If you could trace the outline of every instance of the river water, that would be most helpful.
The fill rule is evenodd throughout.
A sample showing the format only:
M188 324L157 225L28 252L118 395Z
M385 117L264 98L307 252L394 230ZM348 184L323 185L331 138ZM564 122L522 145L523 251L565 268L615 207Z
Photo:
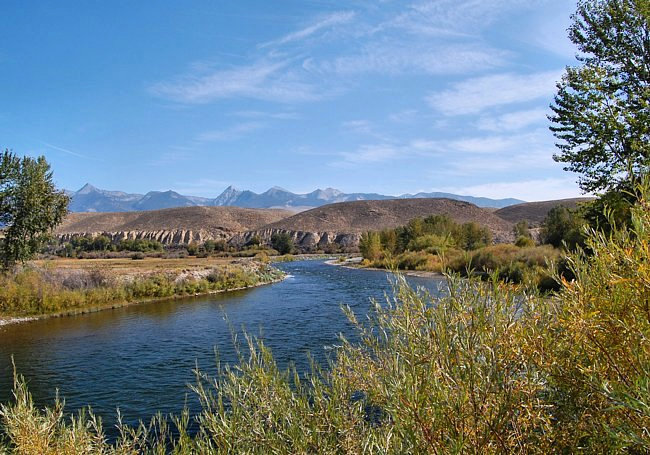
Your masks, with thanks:
M80 316L47 319L28 323L0 327L0 404L10 401L13 377L12 355L18 372L25 376L37 406L52 405L57 388L66 403L66 411L71 412L88 405L104 420L106 431L111 434L118 407L126 423L135 424L141 419L146 421L157 412L178 414L186 404L192 412L198 410L198 402L187 386L195 381L192 370L197 366L206 373L215 373L215 348L222 363L235 363L237 359L232 337L233 331L241 335L243 327L248 333L262 337L282 367L293 362L302 373L308 370L308 352L319 362L325 364L330 352L327 347L336 344L339 333L354 341L355 334L339 306L347 303L360 318L369 312L371 297L383 301L391 286L386 272L356 270L329 265L321 261L299 261L277 265L290 276L282 282L249 290L196 298L137 305ZM439 278L408 277L410 283L436 292L441 282Z

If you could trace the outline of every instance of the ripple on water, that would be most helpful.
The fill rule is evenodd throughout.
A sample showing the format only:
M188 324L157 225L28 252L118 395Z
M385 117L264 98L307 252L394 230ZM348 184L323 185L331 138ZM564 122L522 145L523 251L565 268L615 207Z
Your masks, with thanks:
M339 332L351 339L356 338L339 306L346 303L358 314L368 313L371 297L380 300L391 288L385 272L363 271L328 265L321 261L301 261L276 265L287 273L287 279L274 285L206 297L131 306L76 317L58 318L2 327L0 331L0 403L10 400L13 370L10 359L13 355L18 370L28 381L37 405L41 406L52 403L57 389L66 402L68 412L89 404L103 418L107 431L112 432L118 407L128 423L135 424L141 419L147 420L158 411L178 414L186 403L195 412L199 404L186 385L194 382L193 368L197 365L207 373L215 373L215 348L222 362L233 364L237 359L233 343L233 330L241 337L242 328L255 335L261 335L266 345L271 347L281 367L293 363L303 373L309 368L308 351L317 362L325 363L329 355L328 347L337 343ZM435 293L439 278L408 278L414 285L423 285Z

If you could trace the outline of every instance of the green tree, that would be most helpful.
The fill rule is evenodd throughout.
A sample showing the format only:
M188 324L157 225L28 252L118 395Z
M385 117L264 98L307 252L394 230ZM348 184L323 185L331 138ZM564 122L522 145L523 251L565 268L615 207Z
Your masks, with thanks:
M361 252L364 259L367 259L372 261L377 260L381 257L382 251L382 247L380 234L376 232L367 232L362 234L360 241L359 247Z
M550 210L542 224L541 237L542 244L549 244L558 248L566 245L570 250L574 250L578 246L584 246L584 220L577 211L573 211L564 206L557 206Z
M473 250L484 247L492 243L492 235L490 230L473 222L472 222L462 224L457 235L458 235L458 239L457 243L465 250Z
M283 232L281 233L277 233L272 235L271 240L271 244L273 248L283 255L285 254L289 254L293 251L294 247L293 241L291 237L288 233Z
M0 223L3 227L3 237L0 243L0 253L4 267L8 268L33 257L50 236L51 232L63 219L67 213L69 198L64 192L56 190L49 165L43 156L37 158L25 157L21 158L9 150L5 150L0 157Z
M92 249L95 251L104 251L108 250L111 246L112 244L111 239L104 235L100 235L96 237L95 237L92 242Z
M532 236L530 232L530 227L528 221L524 220L522 220L515 224L513 228L513 233L515 237L517 239L521 237L532 238Z
M569 31L570 38L579 48L579 66L567 68L564 76L557 86L558 91L552 109L555 113L548 118L553 122L551 129L559 141L558 146L560 153L554 156L555 161L566 163L565 170L580 173L579 186L586 192L608 191L616 189L622 184L631 182L633 186L640 176L647 173L650 160L650 33L648 26L650 0L580 0Z

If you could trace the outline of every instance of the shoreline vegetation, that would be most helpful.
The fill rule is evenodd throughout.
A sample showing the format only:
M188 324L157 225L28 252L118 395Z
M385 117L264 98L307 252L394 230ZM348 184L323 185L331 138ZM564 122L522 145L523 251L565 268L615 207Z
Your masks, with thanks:
M130 305L147 303L247 289L284 280L284 273L263 261L238 259L233 261L143 260L138 262L114 260L85 260L81 265L78 260L59 261L57 265L49 261L36 261L0 278L0 326L44 318L70 316L117 308Z
M409 274L458 274L465 277L475 276L487 280L495 277L501 281L515 285L522 285L546 293L560 289L560 283L553 275L572 277L567 267L562 242L552 245L546 241L552 229L545 220L539 236L542 244L537 244L528 224L524 222L517 224L512 231L517 241L513 244L493 244L489 230L474 223L458 224L446 215L436 215L423 218L417 218L398 228L379 231L370 231L363 234L360 242L361 260L355 267L368 269L398 271Z
M585 250L567 254L575 280L569 282L556 275L562 289L546 297L494 280L486 282L473 277L448 276L447 293L435 299L426 292L411 289L403 278L396 277L393 297L383 305L377 304L366 319L345 307L344 312L359 333L358 343L342 339L328 367L301 376L294 368L281 369L263 340L247 337L236 366L219 366L215 378L196 371L197 383L192 387L203 407L194 417L187 410L177 417L156 416L135 428L119 425L119 438L109 442L99 419L89 409L68 417L60 400L44 410L34 403L23 378L16 374L13 401L0 406L0 422L6 439L0 442L0 451L29 454L56 453L436 453L571 453L577 446L589 453L646 453L650 448L650 391L647 374L650 326L647 303L650 299L650 206L642 200L633 210L631 226L607 233L588 231Z

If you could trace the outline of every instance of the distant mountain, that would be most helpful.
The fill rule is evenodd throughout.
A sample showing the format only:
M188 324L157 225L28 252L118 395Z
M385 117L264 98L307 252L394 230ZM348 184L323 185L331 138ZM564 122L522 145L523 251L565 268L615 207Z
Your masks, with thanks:
M134 209L139 211L144 210L155 210L169 208L200 206L208 206L213 205L211 199L205 198L192 197L184 196L176 192L170 190L163 192L153 191L146 194L134 204Z
M399 197L400 199L411 198L446 198L469 202L480 207L501 208L522 203L521 200L510 198L496 200L488 198L459 195L449 193L439 192L425 193L421 192L414 195L406 194Z
M118 191L112 191L100 190L89 184L86 184L79 190L71 194L71 199L70 210L73 212L123 212L136 210L134 207L136 203L142 199L144 195L136 194L129 194Z
M334 188L318 189L308 194L296 194L280 187L274 187L260 194L247 190L239 190L230 186L214 199L182 195L173 191L153 191L144 195L102 190L87 184L75 192L68 192L71 197L70 211L75 212L122 212L152 210L177 207L206 206L234 206L248 208L285 208L297 210L303 210L333 203L370 200L438 198L447 198L469 202L481 207L501 208L524 202L516 199L493 199L436 192L430 193L407 194L399 196L392 196L373 193L344 193Z

